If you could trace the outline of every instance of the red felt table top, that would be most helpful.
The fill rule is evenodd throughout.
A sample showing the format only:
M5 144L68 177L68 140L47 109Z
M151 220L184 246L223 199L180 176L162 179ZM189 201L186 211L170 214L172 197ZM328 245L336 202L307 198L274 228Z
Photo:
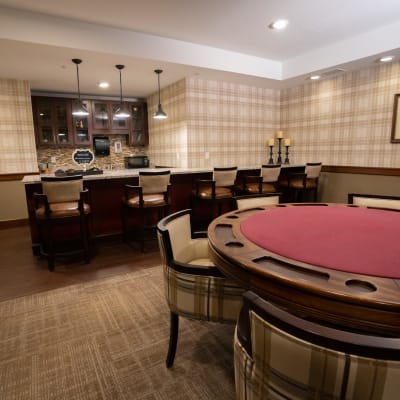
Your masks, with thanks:
M273 208L267 211L259 212L242 221L240 227L244 236L257 245L277 254L299 261L319 266L353 273L392 278L400 278L400 212L362 208L335 206L292 206Z

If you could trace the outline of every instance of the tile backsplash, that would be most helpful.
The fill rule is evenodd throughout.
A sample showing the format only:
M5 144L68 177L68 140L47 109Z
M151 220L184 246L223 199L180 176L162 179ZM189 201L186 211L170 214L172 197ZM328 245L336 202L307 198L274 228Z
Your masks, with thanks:
M110 156L95 156L94 162L89 166L91 167L95 166L102 169L124 169L124 157L134 154L145 154L147 147L132 147L127 144L127 135L113 135L108 136L110 140ZM38 164L48 164L49 170L62 169L64 170L69 169L76 169L80 167L73 161L72 156L75 149L71 148L43 148L37 150L38 156ZM115 142L120 142L122 151L118 153L115 152ZM52 163L52 159L55 159L56 163Z

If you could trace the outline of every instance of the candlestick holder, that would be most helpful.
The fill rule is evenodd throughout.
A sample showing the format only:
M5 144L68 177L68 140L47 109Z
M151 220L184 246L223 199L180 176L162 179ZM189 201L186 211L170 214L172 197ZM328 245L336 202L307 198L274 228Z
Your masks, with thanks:
M269 146L270 152L268 164L274 164L273 157L273 146L271 145Z
M282 163L282 159L281 154L282 154L281 150L281 146L282 138L278 138L278 153L277 164L281 164Z
M286 148L286 157L284 162L285 164L289 164L289 146L285 146Z

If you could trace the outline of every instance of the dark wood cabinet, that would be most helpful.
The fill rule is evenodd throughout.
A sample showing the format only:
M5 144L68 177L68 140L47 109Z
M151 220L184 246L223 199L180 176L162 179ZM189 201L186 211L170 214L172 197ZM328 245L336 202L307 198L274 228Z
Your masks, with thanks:
M130 118L119 118L114 115L120 103L116 101L92 100L92 119L93 133L106 134L129 134L130 124Z
M73 133L73 142L75 146L86 146L91 144L91 120L90 116L91 112L91 105L89 100L81 100L86 107L89 113L89 116L79 116L71 115L72 119Z
M36 97L32 99L32 103L35 129L38 145L47 146L70 146L73 142L73 133L71 116L72 110L72 104L70 99L53 98L45 97Z
M130 132L129 141L130 146L146 146L149 144L148 127L148 121L147 104L144 102L140 102L130 104L131 118L131 128Z
M89 116L72 116L72 104L75 99L58 97L32 96L32 104L36 138L38 147L86 147L91 145L93 135L111 135L115 134L126 135L127 143L131 146L147 146L149 142L147 112L147 103L142 101L126 102L131 113L129 118L119 118L115 117L116 110L119 106L119 101L91 99L82 100L89 112Z

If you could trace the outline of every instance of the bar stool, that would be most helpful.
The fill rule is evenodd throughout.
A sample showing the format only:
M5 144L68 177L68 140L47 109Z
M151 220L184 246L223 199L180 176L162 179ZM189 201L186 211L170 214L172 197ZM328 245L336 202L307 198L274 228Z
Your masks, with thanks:
M159 220L166 216L169 203L170 170L153 172L149 171L139 171L139 186L129 185L124 185L124 196L122 200L121 214L123 237L124 242L129 242L130 224L135 227L133 240L141 243L141 251L144 252L144 247L145 241L156 240L156 227ZM130 217L136 217L133 222Z
M242 194L250 194L273 193L277 193L277 185L279 177L281 170L281 164L267 164L261 166L260 175L258 176L245 176L243 179L243 184L241 190Z
M42 193L35 193L34 198L35 216L38 224L40 245L40 254L47 257L49 270L54 271L56 256L71 256L78 253L82 254L86 263L89 263L90 259L89 244L90 240L89 217L91 214L91 208L89 202L88 189L83 189L83 180L82 175L76 175L64 177L41 177ZM79 243L75 243L77 240L79 236ZM79 234L75 234L78 229Z
M303 202L307 201L307 194L311 193L313 202L317 202L318 192L318 188L319 178L322 167L322 162L317 162L315 163L306 163L305 172L303 173L296 173L288 175L287 183L287 187L288 191L292 193L293 201L299 201Z
M230 211L232 198L234 194L235 183L237 174L237 166L233 167L214 167L212 180L197 180L195 183L195 189L193 190L192 201L192 206L194 217L201 218L202 221L208 223L222 213L224 203L228 205ZM199 210L199 209L202 204L211 208L211 212L204 219L202 215L205 207Z

